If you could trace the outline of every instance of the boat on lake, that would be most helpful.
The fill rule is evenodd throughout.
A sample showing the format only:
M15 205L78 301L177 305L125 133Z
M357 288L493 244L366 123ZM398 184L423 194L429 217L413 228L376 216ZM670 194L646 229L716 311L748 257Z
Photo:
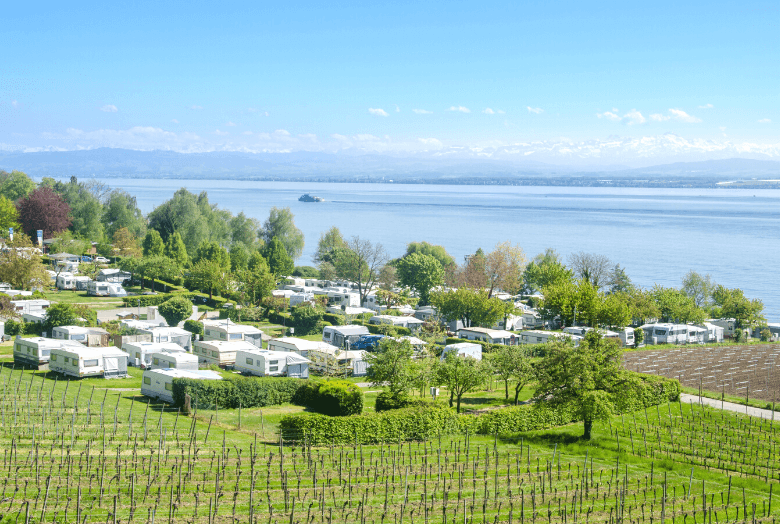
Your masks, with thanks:
M307 193L299 197L299 201L304 202L322 202L325 200L320 197L316 196L313 196Z

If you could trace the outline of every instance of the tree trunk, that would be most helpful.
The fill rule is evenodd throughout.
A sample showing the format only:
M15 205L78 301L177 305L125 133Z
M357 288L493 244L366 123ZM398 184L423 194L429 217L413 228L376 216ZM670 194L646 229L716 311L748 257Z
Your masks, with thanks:
M592 419L585 419L584 422L584 430L583 439L588 440L592 439L591 438L592 432L592 427L593 423Z
M449 404L450 409L453 405L454 394L452 391L450 393Z
M508 400L509 398L508 385L509 380L507 379L505 379L505 400Z
M460 413L461 403L461 395L458 395L457 398L457 403L456 412L459 413Z
M518 405L518 396L519 398L520 389L515 388L514 405Z

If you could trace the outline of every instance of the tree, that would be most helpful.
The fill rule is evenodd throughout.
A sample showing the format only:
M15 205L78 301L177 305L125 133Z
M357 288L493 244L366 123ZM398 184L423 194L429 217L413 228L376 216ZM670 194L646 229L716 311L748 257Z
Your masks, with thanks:
M622 296L615 294L611 294L603 297L598 314L598 324L609 326L623 327L629 325L632 319L631 309Z
M143 257L151 257L164 256L165 248L165 244L158 230L150 229L147 233L142 243L143 253Z
M178 232L175 232L169 236L164 248L164 255L175 262L178 266L183 267L187 265L189 259L184 242Z
M268 263L269 268L272 273L277 276L289 276L292 272L294 268L293 260L288 253L283 244L277 237L273 237L266 245L263 254Z
M328 263L332 265L334 261L334 256L337 251L346 247L346 242L337 226L333 226L326 232L321 234L314 257L314 261L319 264Z
M456 410L459 414L463 395L484 384L489 372L488 368L482 362L470 357L457 356L454 352L448 352L443 360L438 363L436 370L436 379L438 383L445 386L450 391L450 407L452 407L453 398L456 402Z
M397 274L401 284L407 286L416 290L420 298L421 304L427 304L429 300L429 293L431 289L442 284L444 275L444 270L439 261L431 255L414 253L401 259L397 263Z
M621 351L615 342L603 340L596 330L588 332L577 348L568 341L557 340L547 345L547 353L538 364L536 374L537 384L533 399L538 402L546 402L557 408L569 406L574 408L580 420L584 421L584 431L583 438L587 440L591 438L593 421L605 420L612 414L613 408L611 394L617 392L621 379Z
M548 248L545 252L536 256L532 262L527 265L523 275L524 287L529 292L540 291L544 288L551 285L566 281L572 281L574 277L574 272L562 263L558 254L554 249Z
M574 325L577 319L590 326L594 326L598 324L603 298L596 287L584 278L576 281L563 281L550 285L542 290L544 297L539 308L545 318L554 318L559 315L564 323Z
M586 280L599 289L606 286L610 279L610 271L611 263L608 258L602 255L582 252L569 255L569 265L574 271L579 278Z
M633 285L629 277L625 271L619 264L615 264L609 275L608 285L611 293L626 292L633 288Z
M136 270L141 274L143 278L148 278L152 279L152 291L155 291L155 279L163 280L169 282L177 277L181 275L181 268L172 260L162 255L141 258Z
M218 224L220 215L209 220L212 210L205 192L197 196L183 188L174 193L172 198L154 209L149 215L149 228L159 231L164 240L178 230L185 244L188 253L194 253L203 241L220 240L225 240L225 238L218 239L213 237L217 237L222 228ZM227 225L224 225L225 233L227 233ZM212 235L212 226L216 227Z
M70 208L63 198L48 187L40 187L18 201L17 207L21 224L24 231L30 238L36 238L36 230L42 230L45 239L68 228L71 223L69 216Z
M274 276L270 271L269 267L264 258L258 254L253 255L246 270L239 271L237 275L239 281L238 285L241 293L248 298L251 303L256 304L262 301L262 299L270 295L275 286L276 282Z
M650 291L635 287L632 287L629 291L616 293L611 296L624 302L629 309L629 312L634 323L645 324L650 319L660 318L661 312Z
M291 320L297 331L296 335L304 336L308 335L315 331L317 325L323 318L325 312L323 308L314 306L307 302L291 308Z
M73 304L66 303L54 303L46 311L45 329L51 333L51 330L56 327L69 325L73 325L77 324L78 314Z
M690 323L699 323L703 322L705 315L704 311L696 305L693 299L680 290L673 288L665 288L656 284L651 292L652 296L656 303L660 312L661 320L665 322Z
M479 289L459 288L451 291L431 293L430 300L431 304L436 307L442 317L449 320L461 320L464 326L492 326L506 315L506 307L504 302L496 298L488 298L486 291Z
M514 391L514 404L517 405L520 392L534 377L532 365L526 351L522 346L516 345L498 345L495 351L487 354L487 358L494 371L505 383L505 399L509 401L509 381L515 380Z
M425 241L420 242L411 242L407 245L407 249L404 258L416 253L418 254L431 256L438 260L442 268L446 270L452 268L456 265L455 260L446 250L443 246L431 244Z
M260 228L260 224L256 219L248 217L242 212L231 219L229 223L231 234L231 240L233 244L238 242L242 243L246 246L250 246L254 245L258 238L258 231Z
M291 259L294 260L300 257L304 246L304 234L295 226L294 217L289 207L282 208L272 207L269 214L269 217L264 224L262 232L263 240L268 244L275 236L282 243Z
M6 237L9 232L9 227L21 233L21 227L19 221L19 214L17 209L13 202L4 196L0 195L0 236Z
M372 387L382 387L387 385L392 398L397 399L404 397L412 385L414 378L412 371L412 358L414 351L408 340L396 340L387 337L382 339L376 352L368 353L364 357L368 365L368 376L372 383Z
M387 261L388 257L381 243L374 244L366 239L362 239L358 236L353 236L346 244L344 248L336 250L334 254L334 264L336 275L347 280L357 283L361 302L363 303L379 277L379 271Z
M320 272L316 267L310 266L295 266L293 272L293 276L297 277L314 279L318 279L320 276Z
M161 316L165 319L169 326L175 327L179 325L179 323L191 316L193 311L192 304L190 301L183 297L173 297L159 305L158 310Z
M138 208L136 198L123 190L115 189L109 195L103 209L103 215L102 219L106 232L109 237L113 236L115 232L123 228L129 231L137 238L144 236L146 231L146 222L140 209Z
M35 288L42 288L50 282L49 274L47 273L37 249L33 247L29 238L22 234L14 236L14 240L8 242L8 249L0 250L0 282L4 282L19 290L29 290Z
M523 250L518 246L512 245L509 241L498 243L493 250L484 257L484 269L488 286L488 297L492 297L494 291L499 290L512 294L518 292L522 284L522 278L526 263L526 259Z
M234 273L246 269L248 265L250 254L249 250L245 244L239 241L232 244L229 254L231 269Z
M197 263L203 260L211 260L216 262L226 271L230 270L231 265L230 256L227 250L215 242L204 241L199 246L193 257L193 262Z
M761 300L757 299L752 300L745 297L743 291L737 288L729 289L719 284L712 293L713 299L719 311L720 318L734 318L736 323L736 328L748 328L767 322L762 314L764 306Z
M682 292L692 298L697 307L702 308L706 308L712 305L712 295L716 285L709 274L702 276L691 269L682 280Z
M57 185L54 190L58 189L61 195L70 208L70 214L71 222L70 229L76 236L93 241L102 241L104 234L104 229L102 220L104 212L102 203L84 184L78 183L76 177L71 177L70 183Z
M137 238L133 235L131 231L124 227L123 227L116 230L113 235L113 249L116 254L123 257L141 257L142 251L138 244Z
M190 286L203 291L208 290L209 298L213 298L213 291L220 293L226 285L227 271L217 260L203 259L194 264L190 271L188 279Z
M15 202L20 199L26 197L35 190L36 186L34 182L23 172L15 170L9 173L0 170L0 194L9 200Z

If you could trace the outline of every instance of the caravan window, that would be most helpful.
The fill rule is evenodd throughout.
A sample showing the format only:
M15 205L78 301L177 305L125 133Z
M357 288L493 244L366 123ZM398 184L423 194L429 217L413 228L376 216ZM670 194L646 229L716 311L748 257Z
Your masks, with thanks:
M65 356L63 360L64 360L64 363L69 363L70 359L69 357Z
M44 356L49 356L50 354L50 350L46 349L44 349L41 351L41 355Z
M251 365L253 365L253 359L251 358L246 358L246 364Z
M75 340L77 341L84 340L86 339L86 335L82 334L80 335L73 335L71 336L71 340Z
M168 341L168 337L166 336L160 336L159 338L159 342L166 342Z
M172 391L172 383L165 383L165 389L168 391Z
M217 351L212 351L212 356L215 357L219 357L219 352Z
M666 335L666 331L665 330L657 329L655 331L655 335L662 335L660 336Z
M229 336L230 340L238 340L242 338L242 335L239 333L235 334L230 334Z
M143 380L144 384L147 385L151 385L151 378L149 377L144 377Z
M91 360L85 360L84 362L84 366L87 367L94 367L98 366L98 361L97 359L93 359Z
M274 361L270 361L269 364L270 365L275 366L273 365L278 365L278 360L272 360Z
M155 365L159 365L159 358L155 358L157 357L153 358L153 364Z
M78 367L79 363L77 358L76 360L75 356L72 361L72 365L75 367Z

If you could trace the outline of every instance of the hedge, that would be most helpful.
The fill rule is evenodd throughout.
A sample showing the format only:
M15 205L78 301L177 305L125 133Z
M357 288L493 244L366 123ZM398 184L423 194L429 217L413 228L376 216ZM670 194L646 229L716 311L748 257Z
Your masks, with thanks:
M382 391L377 397L375 403L375 408L376 412L380 412L411 407L424 407L433 406L432 402L418 398L416 399L408 396L394 397L389 391Z
M411 440L428 440L440 435L460 433L460 425L458 415L452 410L442 404L436 407L427 408L415 407L384 412L358 415L347 417L329 417L321 414L307 413L283 416L280 422L280 430L284 440L307 441L313 444L365 444Z
M173 383L173 397L175 406L183 406L185 395L189 394L198 404L217 405L225 408L250 407L261 407L281 404L287 402L293 402L300 389L308 383L299 379L276 377L251 377L229 376L221 380L203 380L183 378L174 378Z
M138 302L140 299L140 306L142 307L158 305L175 296L181 296L190 300L196 305L201 305L205 304L210 307L219 308L228 300L222 297L215 296L210 299L208 295L197 292L178 291L171 293L159 293L155 295L134 295L121 298L126 308L139 306Z
M363 410L363 392L356 384L342 380L328 380L326 381L309 381L299 391L295 399L296 403L307 406L317 412L325 415L341 417L351 415L360 415Z
M400 326L396 326L388 324L365 324L371 334L381 334L393 337L407 336L411 336L411 330L407 328Z
M489 353L493 351L502 344L494 344L476 340L471 340L453 337L448 337L444 340L446 345L461 343L473 343L480 344L483 349L483 353ZM523 346L529 356L544 356L546 353L546 344L524 344Z
M331 313L325 313L323 316L323 320L330 323L330 325L339 326L344 324L344 317L345 316Z

